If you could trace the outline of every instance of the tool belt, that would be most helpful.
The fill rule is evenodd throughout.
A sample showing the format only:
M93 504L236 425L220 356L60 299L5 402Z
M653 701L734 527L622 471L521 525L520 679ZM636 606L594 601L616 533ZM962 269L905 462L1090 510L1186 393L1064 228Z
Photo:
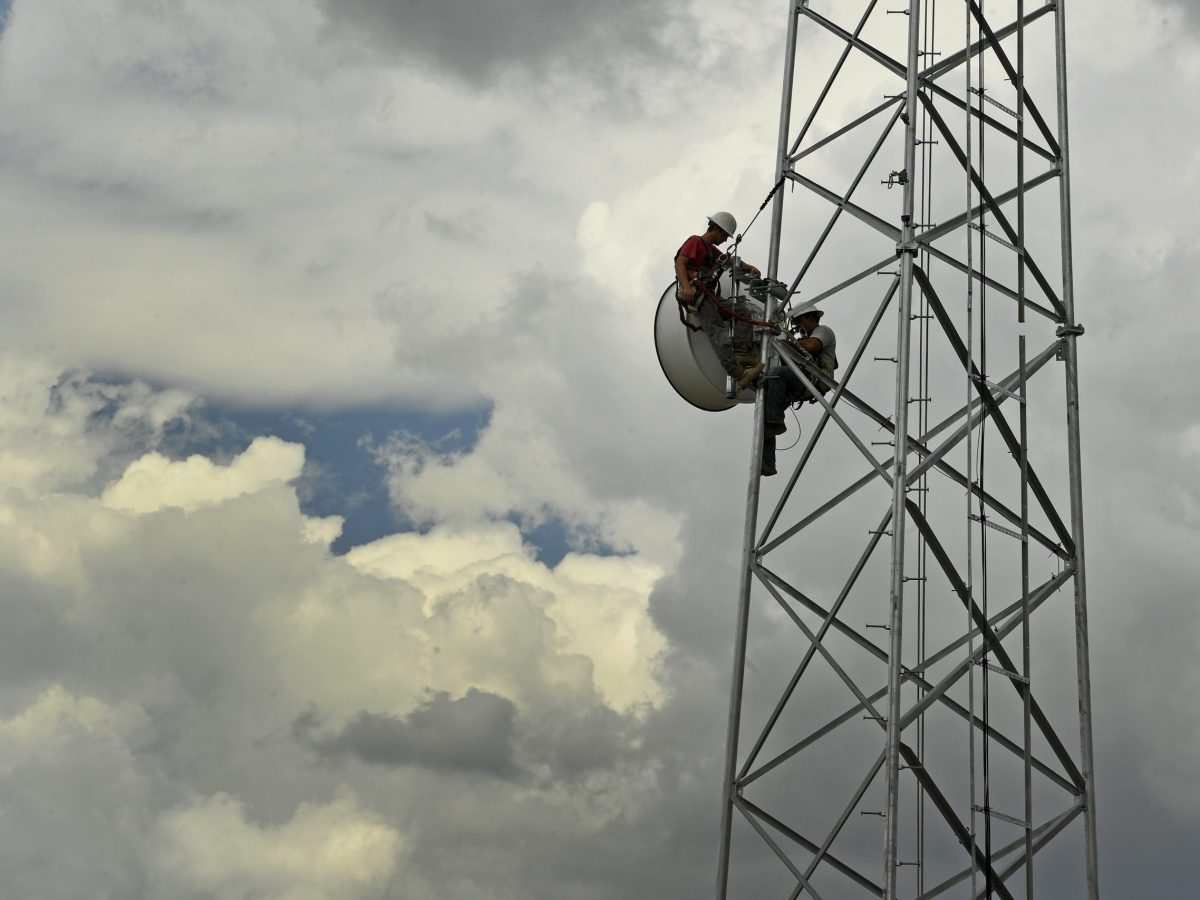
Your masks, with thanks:
M691 305L698 305L700 301L711 295L720 297L720 288L716 278L711 276L703 276L693 272L688 272L694 289L694 298ZM682 295L682 286L677 280L675 294L676 300L682 304L689 305ZM717 307L723 319L729 319L728 314L718 303Z

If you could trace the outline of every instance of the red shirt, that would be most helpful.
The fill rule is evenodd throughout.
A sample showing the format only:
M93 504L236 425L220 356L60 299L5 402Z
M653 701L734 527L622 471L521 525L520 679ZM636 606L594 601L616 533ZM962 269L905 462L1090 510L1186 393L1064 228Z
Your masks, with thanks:
M716 265L725 255L714 246L710 246L704 242L701 236L695 235L687 239L677 252L675 259L681 256L686 258L686 270L691 271L707 271Z

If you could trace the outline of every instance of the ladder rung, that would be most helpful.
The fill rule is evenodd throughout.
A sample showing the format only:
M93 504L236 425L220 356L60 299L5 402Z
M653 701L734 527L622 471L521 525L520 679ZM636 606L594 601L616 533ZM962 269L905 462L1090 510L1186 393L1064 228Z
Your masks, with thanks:
M1015 672L1003 668L994 664L980 660L978 664L983 667L1009 678L1020 683L1028 685L1030 682L1028 678Z
M1020 254L1021 252L1020 248L1006 240L1001 238L977 223L969 223L970 228L980 232L986 237Z
M1021 533L997 524L988 519L975 514L969 514L969 518L974 521L980 522L984 525L1019 540L1024 540Z
M1020 121L1022 117L1017 112L988 96L983 88L972 88L971 92L976 94L990 104L1007 113L1014 118Z
M972 376L973 380L986 386L992 390L1008 397L1019 403L1026 403L1025 399L1018 394L998 384L980 376Z
M976 804L973 809L991 818L998 819L1018 826L1024 828L1030 827L1027 821L999 812L994 809L987 809Z

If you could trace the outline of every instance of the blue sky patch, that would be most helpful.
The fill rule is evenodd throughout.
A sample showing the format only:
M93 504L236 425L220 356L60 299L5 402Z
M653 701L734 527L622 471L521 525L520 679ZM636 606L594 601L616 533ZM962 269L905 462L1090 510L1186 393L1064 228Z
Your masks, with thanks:
M535 528L522 530L523 539L536 549L536 558L547 567L555 567L572 548L569 531L560 519L552 519Z
M618 556L626 554L597 539L594 535L571 528L559 518L551 518L534 527L520 521L519 517L512 516L508 519L521 528L523 539L535 549L538 561L551 568L557 565L567 553L574 551L604 556Z
M400 519L389 502L386 483L387 472L374 458L369 445L382 443L391 434L402 431L435 445L443 452L469 452L490 420L490 407L454 413L374 408L317 413L297 410L245 410L208 406L192 411L192 421L168 429L161 452L177 460L199 453L225 464L245 449L255 437L270 435L306 446L305 470L296 487L304 514L314 516L341 515L345 520L341 536L331 546L336 555L394 532L413 530L411 524Z

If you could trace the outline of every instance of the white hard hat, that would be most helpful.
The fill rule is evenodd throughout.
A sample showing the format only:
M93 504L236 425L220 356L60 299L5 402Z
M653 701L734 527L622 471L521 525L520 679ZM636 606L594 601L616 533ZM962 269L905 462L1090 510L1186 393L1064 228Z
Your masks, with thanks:
M736 220L733 215L728 212L723 211L719 211L709 217L709 222L717 226L731 236L736 233L737 225Z

